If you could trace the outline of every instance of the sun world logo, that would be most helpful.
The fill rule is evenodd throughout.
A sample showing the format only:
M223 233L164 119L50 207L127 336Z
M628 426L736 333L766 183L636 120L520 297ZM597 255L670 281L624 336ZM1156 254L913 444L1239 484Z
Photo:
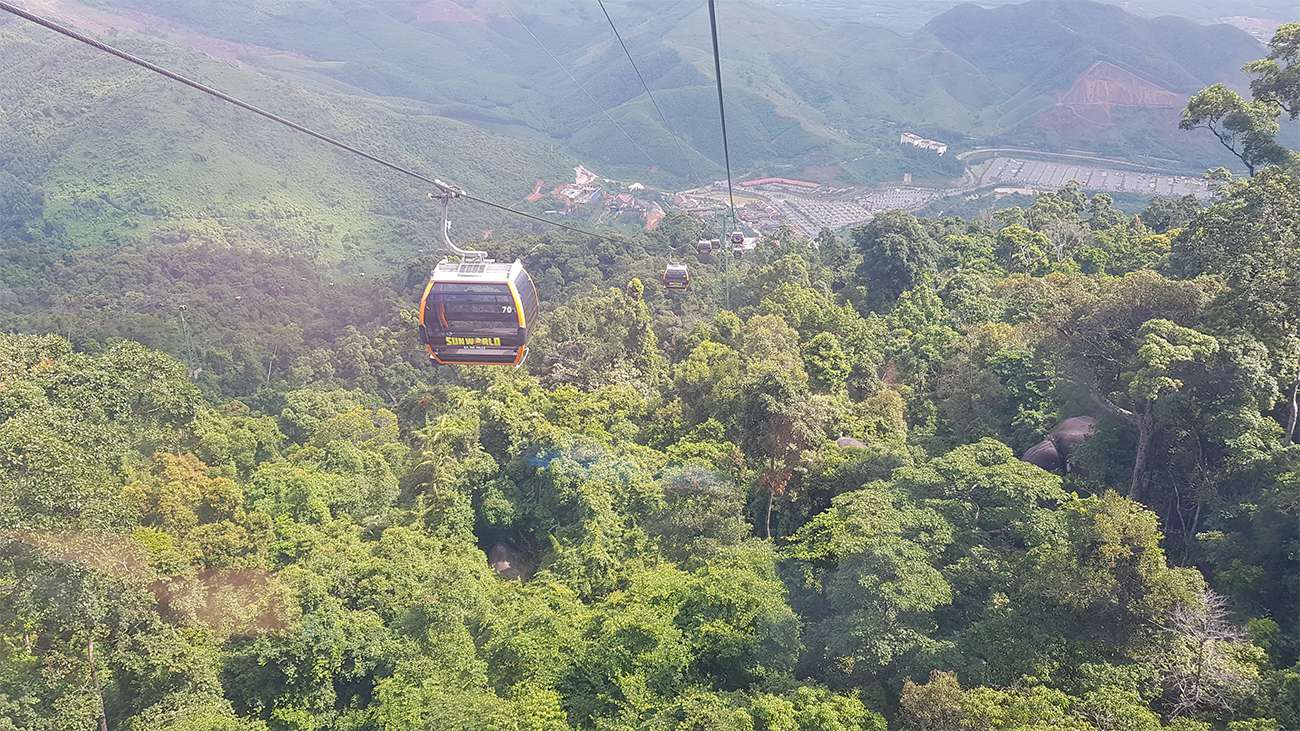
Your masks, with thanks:
M492 338L486 337L458 337L448 336L444 338L447 346L501 346L501 338L497 337Z

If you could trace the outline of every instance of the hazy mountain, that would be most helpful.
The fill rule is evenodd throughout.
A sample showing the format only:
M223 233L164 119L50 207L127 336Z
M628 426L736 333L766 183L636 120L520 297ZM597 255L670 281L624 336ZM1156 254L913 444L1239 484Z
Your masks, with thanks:
M1111 5L1076 0L1040 0L990 9L972 5L955 7L909 35L862 23L831 22L762 2L729 3L719 11L735 166L743 172L788 171L856 180L891 178L905 170L948 175L936 162L906 158L895 142L902 128L915 128L959 144L1002 143L1088 149L1113 155L1148 155L1182 160L1194 166L1221 161L1211 146L1171 127L1185 94L1217 79L1240 83L1240 64L1262 54L1258 43L1240 30L1167 17L1141 18ZM702 4L633 1L608 3L685 150L660 123L595 5L551 0L527 5L505 0L365 0L341 5L314 0L275 4L264 0L93 0L98 8L122 13L139 29L160 33L179 43L236 43L251 49L234 55L261 68L384 97L402 97L428 104L431 112L514 135L534 132L613 174L667 182L717 178L721 160L706 11ZM59 0L62 8L76 10L74 0Z
M9 64L0 78L0 238L31 248L42 245L88 247L139 241L210 243L221 247L248 245L282 254L301 254L331 261L385 257L401 262L433 242L436 210L425 197L427 188L163 79L30 26L0 18L0 55ZM134 52L155 59L413 167L454 180L485 196L512 198L519 179L505 179L502 171L522 169L539 176L572 175L574 160L528 137L504 135L433 114L420 103L303 87L301 80L279 81L244 67L155 43L141 43L135 35L114 39ZM497 220L472 205L460 207L456 216L466 231Z
M869 22L884 25L905 32L919 28L935 16L962 3L958 0L758 0L791 13L815 16L828 20ZM1283 21L1295 15L1295 6L1291 0L1105 0L1109 3L1137 15L1150 17L1172 15L1202 22L1213 22L1231 16L1256 18L1264 20ZM1014 4L1019 0L982 0L979 4L987 7Z
M668 186L717 179L722 173L707 12L702 3L616 0L608 4L680 143L656 116L596 6L564 0L359 0L344 4L318 0L49 0L47 12L136 48L149 57L180 60L200 75L249 92L274 108L375 143L479 189L520 201L536 179L563 176L578 159L606 174ZM1241 84L1240 65L1263 54L1258 43L1240 30L1167 17L1142 19L1107 4L1037 0L989 9L968 5L952 8L909 35L863 23L827 22L759 2L727 3L720 11L733 166L739 175L780 173L854 182L895 179L905 171L936 181L960 174L957 162L900 148L897 135L908 128L964 147L998 144L1165 158L1196 168L1224 161L1205 137L1177 132L1177 113L1188 93L1215 80ZM0 78L5 109L29 109L33 93L87 112L34 121L10 112L19 142L51 128L53 151L42 153L27 183L66 194L84 208L59 214L94 231L97 207L112 205L123 170L140 171L132 191L156 187L162 210L196 210L228 193L238 202L251 191L265 192L258 200L315 200L309 189L341 201L330 215L367 206L355 164L339 164L309 142L280 135L272 149L242 131L264 129L238 112L197 105L190 93L63 44L40 31L9 26L3 41L54 64L59 76L38 93L13 73ZM349 215L336 228L368 242L376 237L357 228L368 216ZM86 89L114 88L146 124L125 121L119 99ZM93 190L51 187L68 170L76 180L101 180ZM266 172L252 181L247 172L210 175L222 165ZM335 233L320 248L341 251L344 237ZM300 184L292 173L313 168L323 172ZM202 62L193 49L221 63Z
M965 131L1016 143L1105 151L1112 154L1139 153L1189 160L1208 152L1205 139L1190 138L1176 129L1180 111L1188 95L1215 81L1241 85L1240 66L1262 54L1258 43L1244 32L1226 25L1205 26L1174 17L1138 18L1114 6L1066 0L1037 0L1024 4L987 9L971 4L959 6L933 19L923 31L978 70L993 94L985 99L979 122Z

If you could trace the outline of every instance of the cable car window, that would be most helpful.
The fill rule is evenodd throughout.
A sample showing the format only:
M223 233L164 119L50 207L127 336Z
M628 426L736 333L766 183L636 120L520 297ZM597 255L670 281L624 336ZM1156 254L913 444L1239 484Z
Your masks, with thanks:
M528 327L532 328L532 319L537 315L537 303L538 299L535 287L529 275L522 270L514 282L519 295L519 299L525 310L525 323Z
M514 299L508 287L500 284L436 283L431 292L426 308L426 325L435 332L470 333L486 336L513 336L518 330L518 316Z

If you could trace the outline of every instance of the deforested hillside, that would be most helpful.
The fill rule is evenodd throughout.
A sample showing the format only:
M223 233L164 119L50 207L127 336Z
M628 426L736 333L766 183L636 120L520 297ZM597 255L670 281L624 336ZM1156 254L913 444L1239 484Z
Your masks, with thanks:
M925 28L948 48L998 80L1007 91L1066 89L1078 75L1100 60L1122 67L1160 86L1186 94L1211 83L1240 78L1239 67L1259 55L1260 45L1245 33L1226 25L1205 26L1174 17L1138 18L1117 7L1100 3L1065 0L1035 0L988 9L972 4L963 5L936 17Z

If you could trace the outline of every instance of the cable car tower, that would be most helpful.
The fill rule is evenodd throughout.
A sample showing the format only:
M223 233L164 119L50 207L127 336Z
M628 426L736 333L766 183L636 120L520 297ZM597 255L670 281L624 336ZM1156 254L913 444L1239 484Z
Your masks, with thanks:
M442 259L432 272L419 305L420 336L434 362L440 365L522 365L528 353L529 330L539 314L536 288L519 260L506 264L494 262L485 251L461 249L451 241L449 212L450 200L463 196L463 191L435 179L440 192L428 194L431 200L441 200L442 213L441 236L444 246L460 260Z

